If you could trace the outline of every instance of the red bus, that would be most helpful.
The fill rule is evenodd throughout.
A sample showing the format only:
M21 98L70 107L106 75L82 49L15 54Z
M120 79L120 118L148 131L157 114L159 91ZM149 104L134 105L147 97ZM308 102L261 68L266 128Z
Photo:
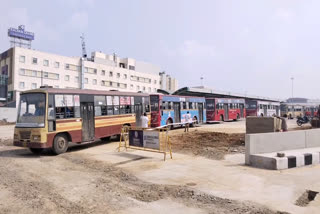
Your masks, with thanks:
M206 98L206 110L207 108L206 115L207 121L208 123L218 121L224 121L237 120L241 118L245 118L245 101L244 99L222 98Z

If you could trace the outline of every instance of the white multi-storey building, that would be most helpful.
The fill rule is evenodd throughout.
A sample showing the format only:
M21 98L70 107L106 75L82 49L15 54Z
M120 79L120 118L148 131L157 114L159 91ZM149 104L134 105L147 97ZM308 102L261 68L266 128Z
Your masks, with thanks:
M174 78L164 72L161 72L159 73L160 77L160 89L164 90L170 93L174 92L174 91L178 90L178 81Z
M0 103L15 106L19 96L20 91L38 88L41 86L52 86L58 88L78 88L102 90L109 90L130 91L135 92L140 91L148 93L154 93L161 88L160 83L161 77L160 67L130 58L120 58L115 55L110 55L99 52L93 52L91 58L87 59L79 57L68 57L19 47L15 47L8 50L0 55Z

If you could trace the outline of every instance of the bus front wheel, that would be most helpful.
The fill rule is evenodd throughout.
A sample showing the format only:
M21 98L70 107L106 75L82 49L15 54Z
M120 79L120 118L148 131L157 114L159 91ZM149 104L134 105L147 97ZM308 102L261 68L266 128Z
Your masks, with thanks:
M54 153L54 154L58 155L63 153L67 151L68 147L68 140L66 136L64 135L58 135L56 136L55 136L53 144L52 149Z

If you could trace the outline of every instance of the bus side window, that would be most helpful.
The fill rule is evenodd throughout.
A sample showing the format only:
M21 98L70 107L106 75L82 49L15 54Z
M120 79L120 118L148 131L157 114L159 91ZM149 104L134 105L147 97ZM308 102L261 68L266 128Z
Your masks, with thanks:
M189 109L193 109L193 102L189 102Z
M114 107L114 115L118 115L119 113L119 106L117 105L112 106Z
M172 108L172 102L168 102L168 109L171 110Z
M107 115L113 115L113 106L112 105L108 105L107 108Z

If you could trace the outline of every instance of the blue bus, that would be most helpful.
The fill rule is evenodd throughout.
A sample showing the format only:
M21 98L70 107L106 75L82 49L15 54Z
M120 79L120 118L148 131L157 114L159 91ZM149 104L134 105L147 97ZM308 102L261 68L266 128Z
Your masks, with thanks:
M172 124L168 126L171 130L175 126L180 126L188 122L193 124L194 123L205 123L206 119L205 98L203 97L179 96L171 95L153 94L155 95L150 95L151 113L151 127L157 127ZM191 120L187 122L185 118L188 111L191 116Z

